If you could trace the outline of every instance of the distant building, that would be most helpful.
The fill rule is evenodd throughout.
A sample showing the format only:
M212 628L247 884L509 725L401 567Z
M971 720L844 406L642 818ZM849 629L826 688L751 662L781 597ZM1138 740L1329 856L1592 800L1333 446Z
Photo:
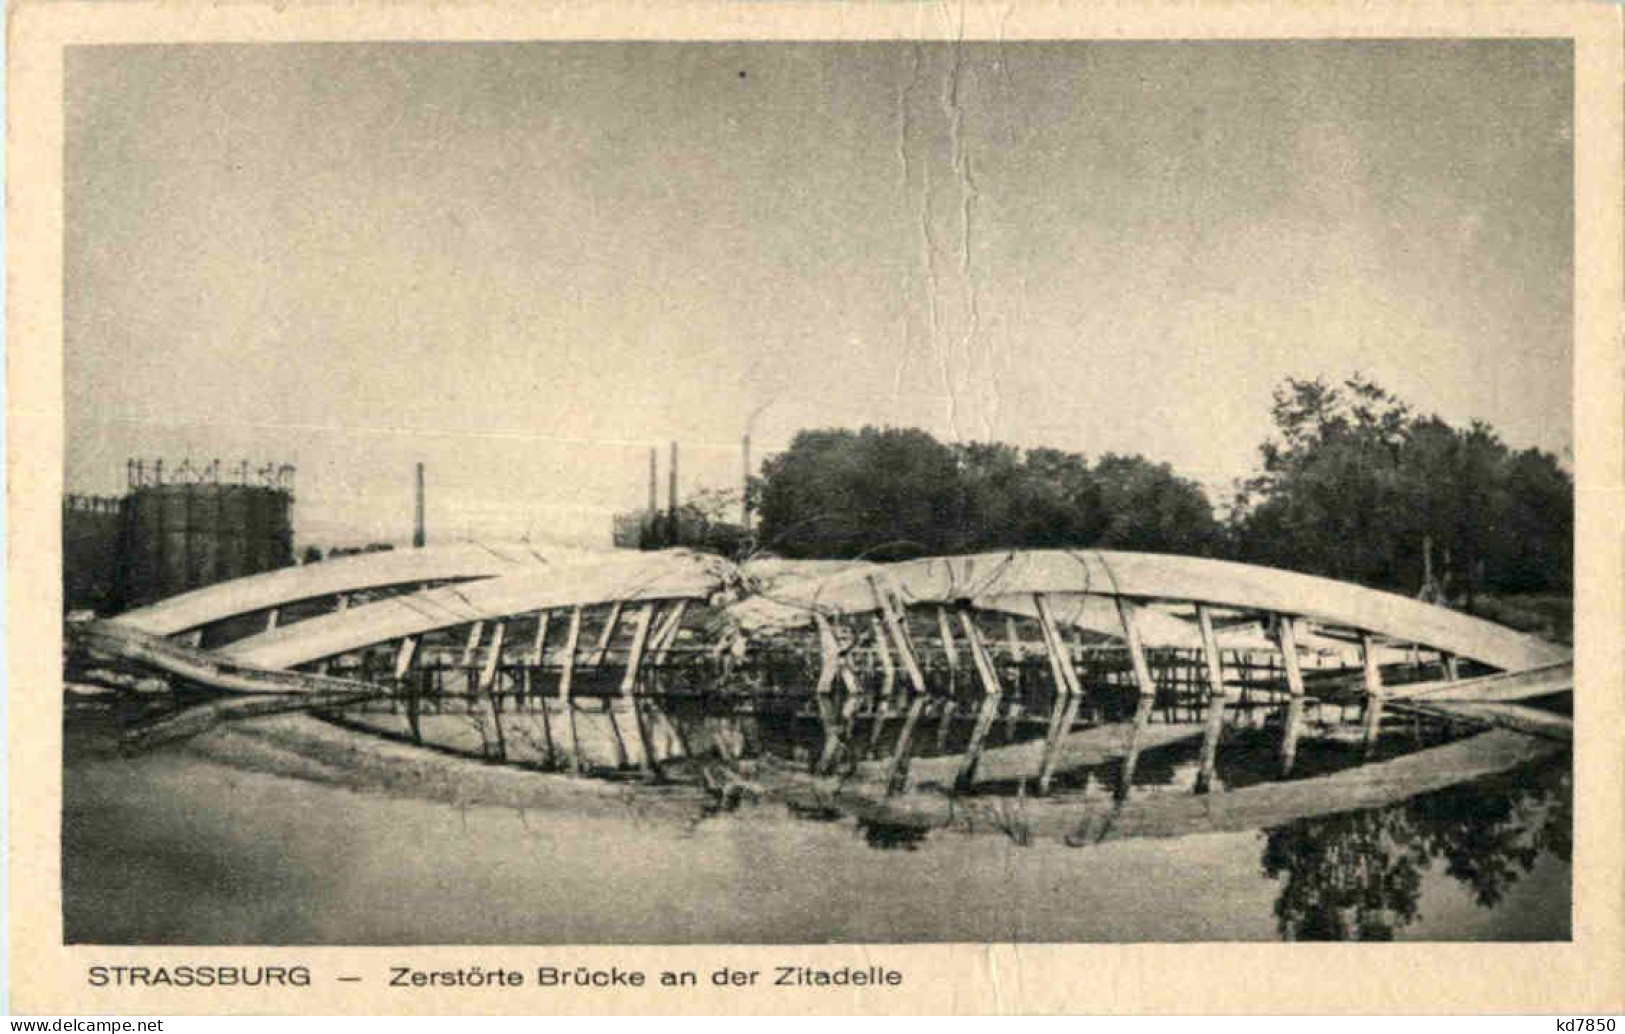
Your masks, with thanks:
M109 612L115 609L120 593L119 545L122 525L122 496L67 495L63 500L63 585L65 609Z
M614 514L612 520L612 538L614 547L635 549L643 548L654 522L649 511L645 508L635 511Z
M739 551L747 536L738 524L711 519L690 505L679 508L675 532L668 511L660 511L651 515L647 509L618 513L613 516L613 544L618 548L659 549L680 546L731 556Z

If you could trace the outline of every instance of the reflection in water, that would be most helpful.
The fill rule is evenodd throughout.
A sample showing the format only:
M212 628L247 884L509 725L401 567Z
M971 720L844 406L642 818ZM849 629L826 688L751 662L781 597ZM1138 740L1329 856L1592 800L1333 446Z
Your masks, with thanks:
M1467 888L1478 905L1493 910L1511 888L1548 851L1566 864L1571 859L1572 795L1567 760L1487 783L1454 787L1387 808L1300 821L1268 831L1262 859L1263 875L1283 881L1274 909L1280 935L1289 940L1391 940L1399 930L1416 921L1423 873L1441 859L1444 871Z
M865 844L878 850L892 850L917 851L928 835L928 830L917 827L870 821L861 821L860 826Z
M1443 940L1565 938L1568 905L1568 759L1497 782L1471 784L1380 811L1297 823L1268 831L1117 841L1083 851L1048 840L916 831L859 823L834 800L784 808L755 794L722 759L665 764L668 776L698 785L548 779L516 768L395 748L330 723L300 719L235 725L178 748L127 758L112 750L90 751L73 725L63 796L63 911L66 935L76 943L535 943L1100 942L1404 936ZM1137 797L1189 796L1198 759L1159 749L1143 755ZM1022 820L1020 787L1011 789L1010 831ZM1116 781L1109 778L1085 794L1108 800Z

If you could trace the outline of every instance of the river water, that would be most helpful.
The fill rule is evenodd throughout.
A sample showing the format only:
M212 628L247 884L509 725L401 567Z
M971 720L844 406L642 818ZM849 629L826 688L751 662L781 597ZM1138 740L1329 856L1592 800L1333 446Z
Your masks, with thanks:
M182 748L127 759L101 752L71 758L64 768L63 917L69 942L117 944L565 944L907 942L1110 942L1309 939L1562 940L1570 937L1570 786L1567 757L1487 783L1461 786L1378 810L1304 820L1276 829L1109 842L1084 848L946 831L900 839L865 830L849 819L806 821L778 805L683 817L640 807L636 790L611 812L462 804L407 794L357 791L329 780L298 778Z

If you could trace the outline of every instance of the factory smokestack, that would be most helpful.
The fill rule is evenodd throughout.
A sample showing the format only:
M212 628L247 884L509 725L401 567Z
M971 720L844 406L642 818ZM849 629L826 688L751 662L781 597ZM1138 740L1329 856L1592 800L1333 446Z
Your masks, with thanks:
M740 513L740 524L743 531L748 534L750 530L750 513L748 495L751 472L751 438L748 432L742 436L742 471Z
M669 482L668 489L670 540L670 545L677 545L679 536L678 510L679 506L678 497L679 444L674 440L670 443Z
M413 540L413 548L423 548L426 544L425 493L425 470L423 462L417 462L416 467L415 496L415 518Z
M659 514L658 505L657 476L657 449L651 445L648 452L648 499L644 524L644 532L646 536L652 533L657 526Z

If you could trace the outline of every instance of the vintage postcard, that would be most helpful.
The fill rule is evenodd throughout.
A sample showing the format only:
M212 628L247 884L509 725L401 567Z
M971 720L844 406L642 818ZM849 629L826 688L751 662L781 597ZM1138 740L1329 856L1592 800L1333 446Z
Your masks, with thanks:
M1607 4L1318 5L860 4L13 4L9 24L8 598L11 1005L19 1013L1586 1012L1625 1010L1621 856L1621 17Z

